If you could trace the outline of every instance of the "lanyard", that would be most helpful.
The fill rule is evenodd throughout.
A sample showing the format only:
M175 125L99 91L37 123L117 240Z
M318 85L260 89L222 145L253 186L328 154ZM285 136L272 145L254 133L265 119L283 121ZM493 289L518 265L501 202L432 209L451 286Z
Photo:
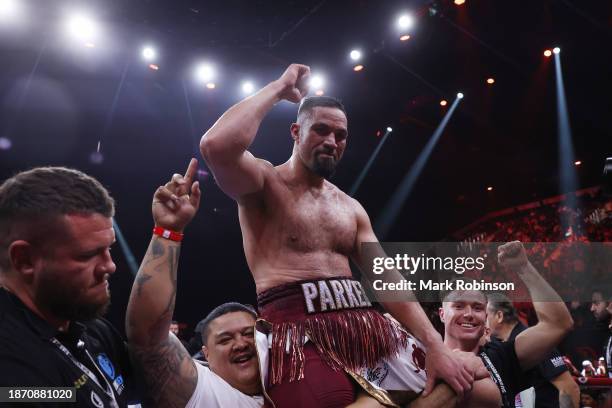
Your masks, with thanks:
M111 408L119 408L115 395L111 386L108 381L95 362L86 348L85 353L98 372L99 376L105 381L106 389L103 388L95 375L88 368L75 358L71 352L60 342L55 338L51 338L51 342L58 347L63 354L65 354L72 363L92 380L98 387L101 390L109 397Z
M485 366L489 372L494 382L498 388L500 392L502 400L503 407L514 407L509 403L507 390L500 375L495 367L492 363L487 354L484 351L479 354Z

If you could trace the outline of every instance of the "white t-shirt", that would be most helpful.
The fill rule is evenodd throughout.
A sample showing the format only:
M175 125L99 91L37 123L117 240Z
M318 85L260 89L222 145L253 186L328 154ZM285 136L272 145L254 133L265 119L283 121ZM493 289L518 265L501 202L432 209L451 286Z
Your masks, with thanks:
M234 388L228 383L212 371L207 367L195 361L198 376L196 388L185 408L261 408L264 403L264 399L262 395L250 396Z
M424 389L427 378L426 373L424 369L425 365L426 349L421 342L408 333L407 347L399 349L399 354L382 360L374 367L363 368L359 374L367 380L371 384L379 388L390 391L411 391L419 393Z

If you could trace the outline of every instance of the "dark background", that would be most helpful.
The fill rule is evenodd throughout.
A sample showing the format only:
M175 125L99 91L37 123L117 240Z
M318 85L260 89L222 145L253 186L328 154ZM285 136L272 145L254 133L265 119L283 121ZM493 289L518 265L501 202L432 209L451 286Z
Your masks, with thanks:
M347 107L350 133L347 151L333 182L347 192L370 156L388 125L394 129L356 196L374 221L428 140L459 90L466 95L451 119L386 241L431 241L441 239L490 211L559 194L557 124L554 61L543 57L543 49L559 46L576 158L584 163L576 169L580 188L599 185L605 157L612 152L610 51L612 3L600 1L503 1L469 0L461 7L449 1L302 1L232 0L220 2L143 0L78 2L26 0L27 22L0 27L0 136L12 140L12 149L0 151L0 179L37 165L64 165L78 168L100 179L117 201L117 221L139 263L151 236L150 202L153 191L174 173L184 171L190 157L199 157L198 140L223 111L241 98L240 83L248 76L261 86L278 77L290 62L304 63L327 76L326 94L340 97ZM254 303L255 289L244 258L236 205L219 190L212 178L201 175L204 198L198 215L187 230L181 257L176 318L193 325L213 307L228 300ZM276 164L284 163L292 150L288 129L297 107L282 102L266 117L251 152ZM65 14L77 5L92 12L105 29L93 49L70 45L61 32ZM111 279L114 300L109 317L121 327L132 278L118 244L113 253L119 269ZM208 90L193 79L193 65L204 58L218 66L217 89ZM397 15L406 9L417 17L410 41L400 43L395 26ZM144 43L156 45L160 71L149 70L139 55ZM354 73L347 53L356 46L365 53L365 71ZM89 160L100 140L104 162L96 165ZM497 80L492 87L484 82L489 75ZM442 97L450 102L446 109L438 105Z

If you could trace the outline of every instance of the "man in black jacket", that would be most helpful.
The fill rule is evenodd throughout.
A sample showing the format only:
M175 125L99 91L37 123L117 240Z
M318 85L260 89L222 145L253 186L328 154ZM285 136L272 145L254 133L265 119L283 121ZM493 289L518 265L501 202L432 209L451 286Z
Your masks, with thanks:
M529 371L529 381L534 387L536 396L535 403L538 408L578 407L580 399L580 389L572 377L560 354L556 349L536 367ZM487 312L487 322L493 336L502 341L513 341L519 334L528 328L519 321L515 308L512 303L505 295L498 293L488 295Z
M15 389L26 387L72 387L79 407L127 407L130 370L125 344L115 329L102 317L110 302L108 279L116 270L109 250L115 239L113 227L114 201L98 181L80 171L59 167L44 167L22 172L5 181L0 187L0 320L0 386ZM36 397L33 401L47 407L52 406ZM56 398L70 395L55 393Z

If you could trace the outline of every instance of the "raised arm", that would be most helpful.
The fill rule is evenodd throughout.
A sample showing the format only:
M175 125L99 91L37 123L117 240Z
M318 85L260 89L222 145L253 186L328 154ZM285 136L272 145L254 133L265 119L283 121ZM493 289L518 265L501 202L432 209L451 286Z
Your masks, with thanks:
M427 349L426 364L427 382L422 396L427 396L433 389L437 379L445 381L457 393L459 400L463 398L464 393L470 390L474 379L473 375L461 361L453 356L451 351L444 344L440 335L434 328L413 293L409 290L388 295L390 299L383 301L379 300L386 310L424 344ZM353 258L354 261L369 280L373 279L373 271L367 266L371 254L365 254L361 243L374 243L378 244L378 240L373 231L370 220L366 212L358 202L354 201L357 213L357 234ZM384 278L385 282L400 282L403 278L397 270L389 270L383 275L377 276L377 280ZM385 256L383 249L379 247L375 256Z
M498 258L500 265L517 274L525 284L529 291L538 320L537 324L520 333L515 340L515 350L522 369L528 369L538 364L550 354L553 349L573 327L573 321L569 312L563 301L553 288L542 277L528 260L523 245L518 240L499 246L498 251Z
M226 111L220 118L203 136L200 143L200 150L205 161L213 173L221 189L234 199L238 200L245 195L259 191L263 188L266 169L270 166L267 162L257 159L247 150L253 142L262 121L274 104L284 99L296 103L300 101L307 93L306 80L309 74L309 68L303 65L291 64L280 78L267 85L254 95L243 100Z
M580 405L580 388L568 371L566 371L551 380L551 383L559 390L559 408L578 408Z
M126 325L130 355L135 364L137 372L142 378L145 388L145 406L166 407L184 407L195 390L197 382L197 373L195 364L187 351L175 335L169 333L169 329L174 310L176 291L177 269L181 243L163 237L153 236L133 285L127 310ZM185 176L175 174L170 182L158 188L153 198L152 211L155 225L165 229L181 233L196 213L201 195L198 182L191 183L197 170L197 161L192 158Z

